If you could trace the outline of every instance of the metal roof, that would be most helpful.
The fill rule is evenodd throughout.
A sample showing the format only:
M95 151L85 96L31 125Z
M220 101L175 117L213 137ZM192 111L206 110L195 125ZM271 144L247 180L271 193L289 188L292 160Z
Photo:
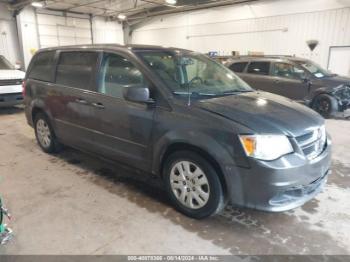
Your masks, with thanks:
M113 19L117 19L118 15L122 14L126 15L129 21L135 20L139 20L158 15L182 12L221 6L237 4L250 2L259 0L177 0L176 4L172 5L167 3L166 0L48 0L44 1L38 0L0 0L2 2L8 3L9 7L13 10L17 10L17 11L34 2L41 2L46 10L50 10L88 14L95 16L104 16Z

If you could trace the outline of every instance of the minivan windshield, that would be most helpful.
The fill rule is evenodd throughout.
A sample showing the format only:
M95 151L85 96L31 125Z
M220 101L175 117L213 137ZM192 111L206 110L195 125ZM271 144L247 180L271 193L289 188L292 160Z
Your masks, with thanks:
M0 70L13 70L14 68L12 64L3 56L0 56Z
M326 77L335 76L331 72L325 69L324 69L319 65L311 61L296 61L296 63L303 67L313 75L318 78L322 78Z
M201 54L193 53L179 54L175 52L165 51L144 51L139 53L141 57L160 78L162 79L175 95L184 96L191 95L193 98L198 97L212 97L230 95L246 92L250 92L254 90L231 71L222 65Z

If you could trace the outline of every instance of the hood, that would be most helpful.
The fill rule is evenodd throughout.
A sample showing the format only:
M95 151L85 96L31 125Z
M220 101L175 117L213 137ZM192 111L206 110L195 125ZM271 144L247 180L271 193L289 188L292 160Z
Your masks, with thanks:
M25 75L26 74L22 71L18 70L0 70L0 80L4 80L19 79L24 79Z
M331 91L332 88L337 87L340 85L346 85L346 84L350 86L350 79L349 77L341 76L330 76L332 77L327 77L320 79L312 80L318 83L319 85L324 86Z
M260 92L251 92L199 101L196 105L203 110L211 112L241 124L247 127L257 133L280 134L284 134L288 136L300 136L311 130L324 124L324 119L314 111L307 107L291 100L274 94L258 91Z

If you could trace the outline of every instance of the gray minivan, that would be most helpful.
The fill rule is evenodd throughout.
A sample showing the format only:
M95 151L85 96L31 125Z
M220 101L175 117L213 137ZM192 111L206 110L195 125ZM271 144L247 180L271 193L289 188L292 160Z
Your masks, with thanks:
M331 142L325 131L324 119L310 109L288 99L272 94L254 90L227 68L201 54L187 50L154 46L84 45L43 49L37 52L31 62L25 78L24 89L25 112L28 123L34 128L38 144L47 153L57 152L64 144L116 162L136 168L146 173L159 175L163 180L165 189L177 209L187 215L196 218L203 218L217 213L228 203L268 211L283 211L300 206L320 192L330 172Z

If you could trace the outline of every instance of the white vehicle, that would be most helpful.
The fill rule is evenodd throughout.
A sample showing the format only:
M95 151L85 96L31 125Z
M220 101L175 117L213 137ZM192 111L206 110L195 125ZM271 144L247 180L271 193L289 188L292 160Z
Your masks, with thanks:
M22 82L24 78L25 74L24 72L16 69L5 57L0 55L0 107L7 107L12 106L23 103L22 88Z

